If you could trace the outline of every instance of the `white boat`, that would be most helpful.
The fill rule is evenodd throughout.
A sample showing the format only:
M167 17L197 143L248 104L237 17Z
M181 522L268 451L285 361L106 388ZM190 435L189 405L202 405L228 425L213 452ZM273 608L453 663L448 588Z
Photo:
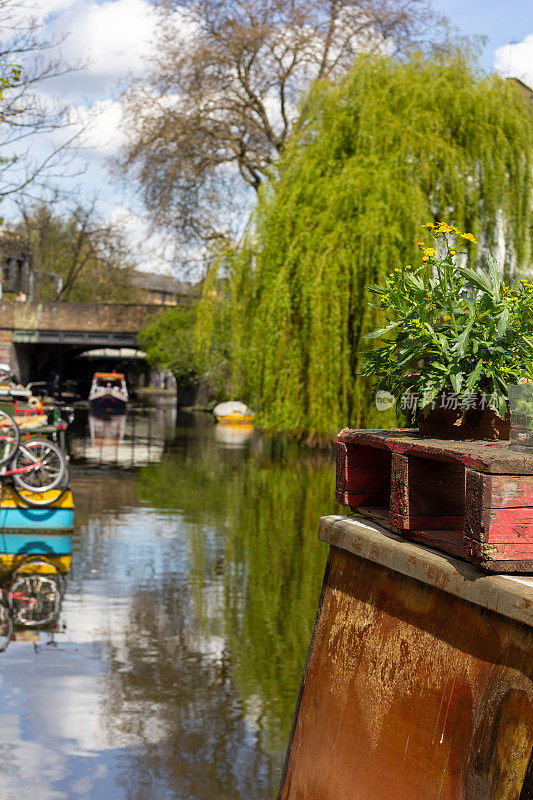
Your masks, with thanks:
M120 373L110 373L96 372L93 377L92 383L89 395L89 402L91 409L96 412L119 413L124 413L128 400L128 393L126 385L125 376Z
M213 410L213 414L218 423L229 425L242 424L249 425L253 423L255 415L253 411L245 404L239 401L229 401L218 404Z

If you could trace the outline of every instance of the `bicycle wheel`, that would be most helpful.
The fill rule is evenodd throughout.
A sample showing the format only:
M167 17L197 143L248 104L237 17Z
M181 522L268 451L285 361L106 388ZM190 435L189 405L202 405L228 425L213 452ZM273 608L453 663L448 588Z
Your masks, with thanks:
M14 419L4 411L0 411L0 466L11 460L16 452L20 441L20 431Z
M15 484L23 489L33 493L43 493L59 487L64 478L66 470L66 460L60 449L50 441L44 440L33 440L27 443L20 445L11 465L12 470L23 470L19 472L14 472L12 476Z
M61 591L54 578L45 575L33 574L21 575L13 581L8 591L8 600L13 616L14 624L26 627L34 627L46 625L54 620L59 613L61 601Z
M62 497L69 487L67 485L63 485L49 492L39 492L33 491L30 493L26 490L15 484L13 484L13 488L20 499L25 505L31 508L44 508L52 505L55 503Z

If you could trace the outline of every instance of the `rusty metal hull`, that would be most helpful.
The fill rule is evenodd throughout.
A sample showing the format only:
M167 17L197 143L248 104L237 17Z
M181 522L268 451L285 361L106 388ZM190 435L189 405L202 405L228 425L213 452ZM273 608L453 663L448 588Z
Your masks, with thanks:
M441 589L449 582L446 570L423 581L399 570L331 545L320 604L296 710L279 796L279 800L518 800L521 796L533 744L533 630L528 624ZM433 558L448 562L449 558L434 554Z

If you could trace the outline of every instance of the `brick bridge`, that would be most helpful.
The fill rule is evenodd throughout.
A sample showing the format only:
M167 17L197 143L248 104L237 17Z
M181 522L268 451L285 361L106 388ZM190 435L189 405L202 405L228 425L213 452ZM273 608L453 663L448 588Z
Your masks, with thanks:
M139 304L66 303L28 303L20 304L3 302L0 306L0 361L7 361L14 367L23 382L47 379L51 370L59 368L64 360L91 348L108 347L138 347L137 335L150 318L164 310L164 306Z

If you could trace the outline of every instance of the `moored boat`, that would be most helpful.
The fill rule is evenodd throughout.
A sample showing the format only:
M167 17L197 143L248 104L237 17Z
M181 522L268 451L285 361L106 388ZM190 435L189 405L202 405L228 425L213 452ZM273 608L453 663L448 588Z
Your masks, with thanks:
M249 425L254 422L255 415L253 411L245 404L239 401L228 401L218 404L213 410L213 414L217 423L229 425Z
M89 395L89 403L92 410L96 412L115 413L124 413L128 402L128 393L126 385L125 376L120 373L104 373L96 372L93 377L92 383Z

